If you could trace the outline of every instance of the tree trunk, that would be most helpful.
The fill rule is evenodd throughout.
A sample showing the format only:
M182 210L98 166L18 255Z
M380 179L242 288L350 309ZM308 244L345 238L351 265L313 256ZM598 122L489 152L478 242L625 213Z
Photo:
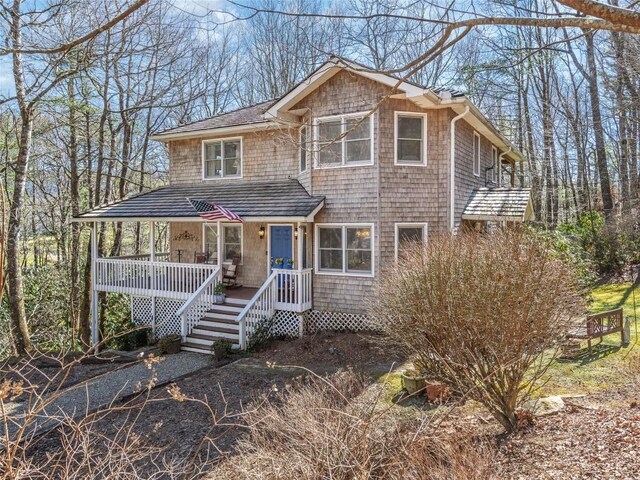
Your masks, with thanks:
M6 253L7 259L8 293L8 302L10 311L12 331L16 352L21 355L32 349L25 311L22 266L20 249L22 216L26 187L26 177L32 143L33 119L31 109L26 100L26 90L22 54L16 51L13 55L13 72L17 98L21 116L19 146L18 153L14 168L14 188L9 212ZM22 48L21 25L21 2L16 0L12 6L11 17L11 42L14 49L18 50Z

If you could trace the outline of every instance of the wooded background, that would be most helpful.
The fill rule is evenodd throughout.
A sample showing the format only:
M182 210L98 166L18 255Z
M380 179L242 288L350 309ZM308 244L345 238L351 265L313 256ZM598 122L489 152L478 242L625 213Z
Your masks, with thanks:
M426 86L447 87L465 92L527 157L518 174L520 185L531 186L537 223L546 229L577 222L583 212L602 211L606 217L635 215L639 195L640 47L636 5L623 5L631 21L605 30L590 30L583 14L566 8L577 1L532 0L453 2L262 0L245 3L192 1L51 0L40 2L0 1L0 174L7 193L7 291L0 312L0 331L13 333L3 346L21 353L31 348L30 336L41 345L76 345L88 342L90 272L88 231L79 224L68 223L73 214L106 202L112 202L166 182L167 154L164 146L148 139L152 132L281 96L334 53L403 77ZM147 248L144 229L103 224L98 241L101 254L139 253ZM467 29L443 48L435 50L452 21L479 20L488 24ZM110 308L122 323L128 306L109 305L102 299L102 318ZM414 63L431 50L437 54ZM607 5L617 7L619 0L610 0Z

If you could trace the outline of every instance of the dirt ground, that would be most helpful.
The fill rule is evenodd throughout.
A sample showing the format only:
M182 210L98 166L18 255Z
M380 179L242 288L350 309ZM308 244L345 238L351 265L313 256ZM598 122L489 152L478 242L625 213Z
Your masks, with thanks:
M376 334L354 333L325 332L305 336L292 340L271 342L268 347L254 354L255 358L280 365L293 365L307 368L317 373L332 372L338 369L352 368L357 371L366 371L374 375L386 373L404 363L406 359L397 352L382 343L382 338Z
M243 429L241 412L257 402L276 398L276 393L288 388L311 370L320 374L348 368L371 376L372 382L383 381L384 374L407 361L391 349L383 347L376 335L323 333L294 340L273 342L267 348L250 356L237 358L227 365L211 365L177 381L173 391L166 385L155 388L143 396L127 399L108 412L99 412L91 417L95 422L91 427L107 438L121 437L124 431L134 432L145 446L154 448L168 461L190 461L206 470L222 453L231 452ZM559 413L537 418L531 428L509 436L502 435L500 426L480 407L467 404L450 410L440 428L456 430L469 428L495 448L495 479L526 479L551 478L555 480L588 478L607 479L637 479L640 465L640 375L629 375L622 385L595 393L565 399L566 408ZM59 429L41 438L32 453L40 457L59 448L61 431ZM399 414L411 415L412 409L424 409L418 401L399 407ZM150 475L155 466L146 465L141 471ZM393 383L389 388L398 390L399 386ZM197 477L195 469L190 476Z
M231 359L232 363L217 365L212 361L211 365L175 382L177 388L170 391L167 385L155 388L146 394L120 402L108 412L97 412L87 420L94 421L91 428L107 438L120 438L125 430L135 432L145 446L156 449L170 462L196 459L194 464L203 467L213 461L223 452L229 452L243 430L241 412L257 402L275 398L277 392L287 388L312 371L321 374L347 368L372 376L372 381L404 361L394 352L389 352L380 346L376 335L324 333L293 340L272 342L269 347L251 356ZM42 437L31 453L41 458L60 447L62 430L58 429ZM155 467L149 464L149 476Z

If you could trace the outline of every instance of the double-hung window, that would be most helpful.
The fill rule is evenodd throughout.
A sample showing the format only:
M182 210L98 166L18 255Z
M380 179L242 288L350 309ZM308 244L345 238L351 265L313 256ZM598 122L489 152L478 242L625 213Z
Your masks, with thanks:
M395 242L395 255L396 259L400 258L404 254L411 248L416 245L425 245L427 240L427 223L396 223Z
M241 177L242 173L242 142L240 138L227 139L203 142L203 178L208 179L232 177Z
M406 112L395 112L395 165L426 165L427 159L427 152L426 133L427 119L426 114Z
M238 257L242 260L242 224L233 224L221 223L221 237L222 262L232 262L234 257ZM204 224L203 247L209 261L216 264L218 263L218 224L212 224L208 223Z
M473 171L475 176L480 176L481 163L480 158L480 148L481 144L480 139L480 135L476 132L474 132L473 141Z
M316 167L329 167L355 165L373 165L373 121L371 115L356 114L322 118L316 120Z
M373 275L373 225L328 225L317 225L316 238L317 251L316 260L318 273L324 273L345 274L369 276Z

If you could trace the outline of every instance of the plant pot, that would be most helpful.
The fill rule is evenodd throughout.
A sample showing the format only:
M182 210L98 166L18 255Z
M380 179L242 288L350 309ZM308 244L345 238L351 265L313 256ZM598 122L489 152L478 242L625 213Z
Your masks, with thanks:
M448 386L442 383L436 382L425 382L426 390L426 394L428 401L433 402L444 402L449 398L450 394L450 390Z
M224 294L214 294L214 303L217 304L222 304L224 303L226 299L226 295Z
M420 376L414 376L403 372L401 375L403 387L410 396L424 389L425 385L425 378Z
M179 353L181 349L182 337L177 334L171 334L160 338L159 343L159 349L161 354L172 354Z

